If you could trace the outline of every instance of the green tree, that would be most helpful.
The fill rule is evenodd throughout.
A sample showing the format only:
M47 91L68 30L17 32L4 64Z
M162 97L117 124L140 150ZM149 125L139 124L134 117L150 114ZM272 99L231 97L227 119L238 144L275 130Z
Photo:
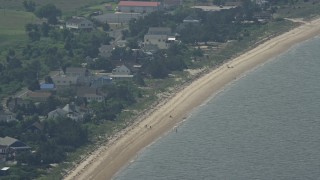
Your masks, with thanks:
M10 50L6 58L7 63L7 67L6 68L10 70L15 69L21 68L22 66L22 62L15 56L15 52L12 50Z
M154 60L152 61L146 65L145 71L149 74L154 78L163 78L167 77L169 72L167 68L165 66L163 62L160 62L160 60Z
M140 74L142 73L137 73L133 78L134 82L139 85L141 86L145 86L145 82L142 75Z
M50 27L47 23L43 22L40 28L41 30L42 36L47 37L49 36Z
M34 80L29 84L28 89L32 91L39 90L40 90L40 85L38 80Z
M35 2L31 1L24 0L23 3L23 5L26 10L26 11L30 12L34 12L36 7L36 6Z
M29 23L25 25L25 30L28 35L29 39L32 41L39 41L41 36L41 34L39 30L38 25Z
M53 84L53 81L51 77L50 76L46 76L45 79L45 83L49 84Z
M57 17L61 16L61 10L57 8L54 4L48 4L46 5L45 5L41 7L35 11L36 16L40 18L45 18L47 19L49 24L57 24Z
M103 30L105 31L109 31L110 30L110 26L106 21L102 26Z

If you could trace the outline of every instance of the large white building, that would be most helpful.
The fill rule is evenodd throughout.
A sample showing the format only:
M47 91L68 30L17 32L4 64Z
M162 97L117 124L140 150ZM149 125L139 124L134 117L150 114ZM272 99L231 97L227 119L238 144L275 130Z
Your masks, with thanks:
M136 13L148 13L160 10L161 8L162 10L162 6L160 2L154 2L136 1L120 1L118 5L118 11L120 12L131 13L135 12Z
M174 36L173 36L170 28L164 27L150 27L147 34L144 37L144 45L147 46L151 44L151 45L155 45L160 49L168 49L169 47L170 42L170 38L174 38Z

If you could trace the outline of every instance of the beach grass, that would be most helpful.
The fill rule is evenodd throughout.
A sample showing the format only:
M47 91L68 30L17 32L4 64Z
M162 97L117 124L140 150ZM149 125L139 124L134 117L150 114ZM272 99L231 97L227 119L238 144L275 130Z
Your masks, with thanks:
M316 16L319 16L320 12L320 2L318 1L310 1L308 2L297 2L296 4L292 5L282 6L282 8L278 8L277 10L276 17L285 18L299 18L304 17L305 19L309 19Z

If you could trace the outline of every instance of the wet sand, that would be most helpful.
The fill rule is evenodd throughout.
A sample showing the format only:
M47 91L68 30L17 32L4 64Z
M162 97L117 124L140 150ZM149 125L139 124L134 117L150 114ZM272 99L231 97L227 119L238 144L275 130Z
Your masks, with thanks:
M136 122L127 128L117 134L87 157L63 179L81 179L86 180L91 179L102 180L111 179L117 172L134 158L140 150L147 146L167 132L173 129L179 122L183 121L194 108L200 105L210 97L222 90L225 85L241 77L246 72L262 64L272 58L288 50L291 46L316 36L320 34L320 18L306 23L294 29L279 36L273 38L259 45L253 49L237 57L223 65L209 72L185 87L165 98L156 106L150 109L140 116Z

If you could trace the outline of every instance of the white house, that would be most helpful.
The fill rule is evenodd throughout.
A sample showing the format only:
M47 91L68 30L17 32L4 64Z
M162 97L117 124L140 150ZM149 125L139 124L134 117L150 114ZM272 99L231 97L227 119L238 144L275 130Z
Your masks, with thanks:
M166 27L150 27L148 32L144 37L144 44L147 45L151 45L149 44L156 45L157 45L159 49L165 49L169 48L169 43L170 45L169 38L174 37L172 34L171 29Z
M93 27L93 23L90 21L82 17L74 17L70 19L66 22L66 28L70 29L81 30L91 30Z

